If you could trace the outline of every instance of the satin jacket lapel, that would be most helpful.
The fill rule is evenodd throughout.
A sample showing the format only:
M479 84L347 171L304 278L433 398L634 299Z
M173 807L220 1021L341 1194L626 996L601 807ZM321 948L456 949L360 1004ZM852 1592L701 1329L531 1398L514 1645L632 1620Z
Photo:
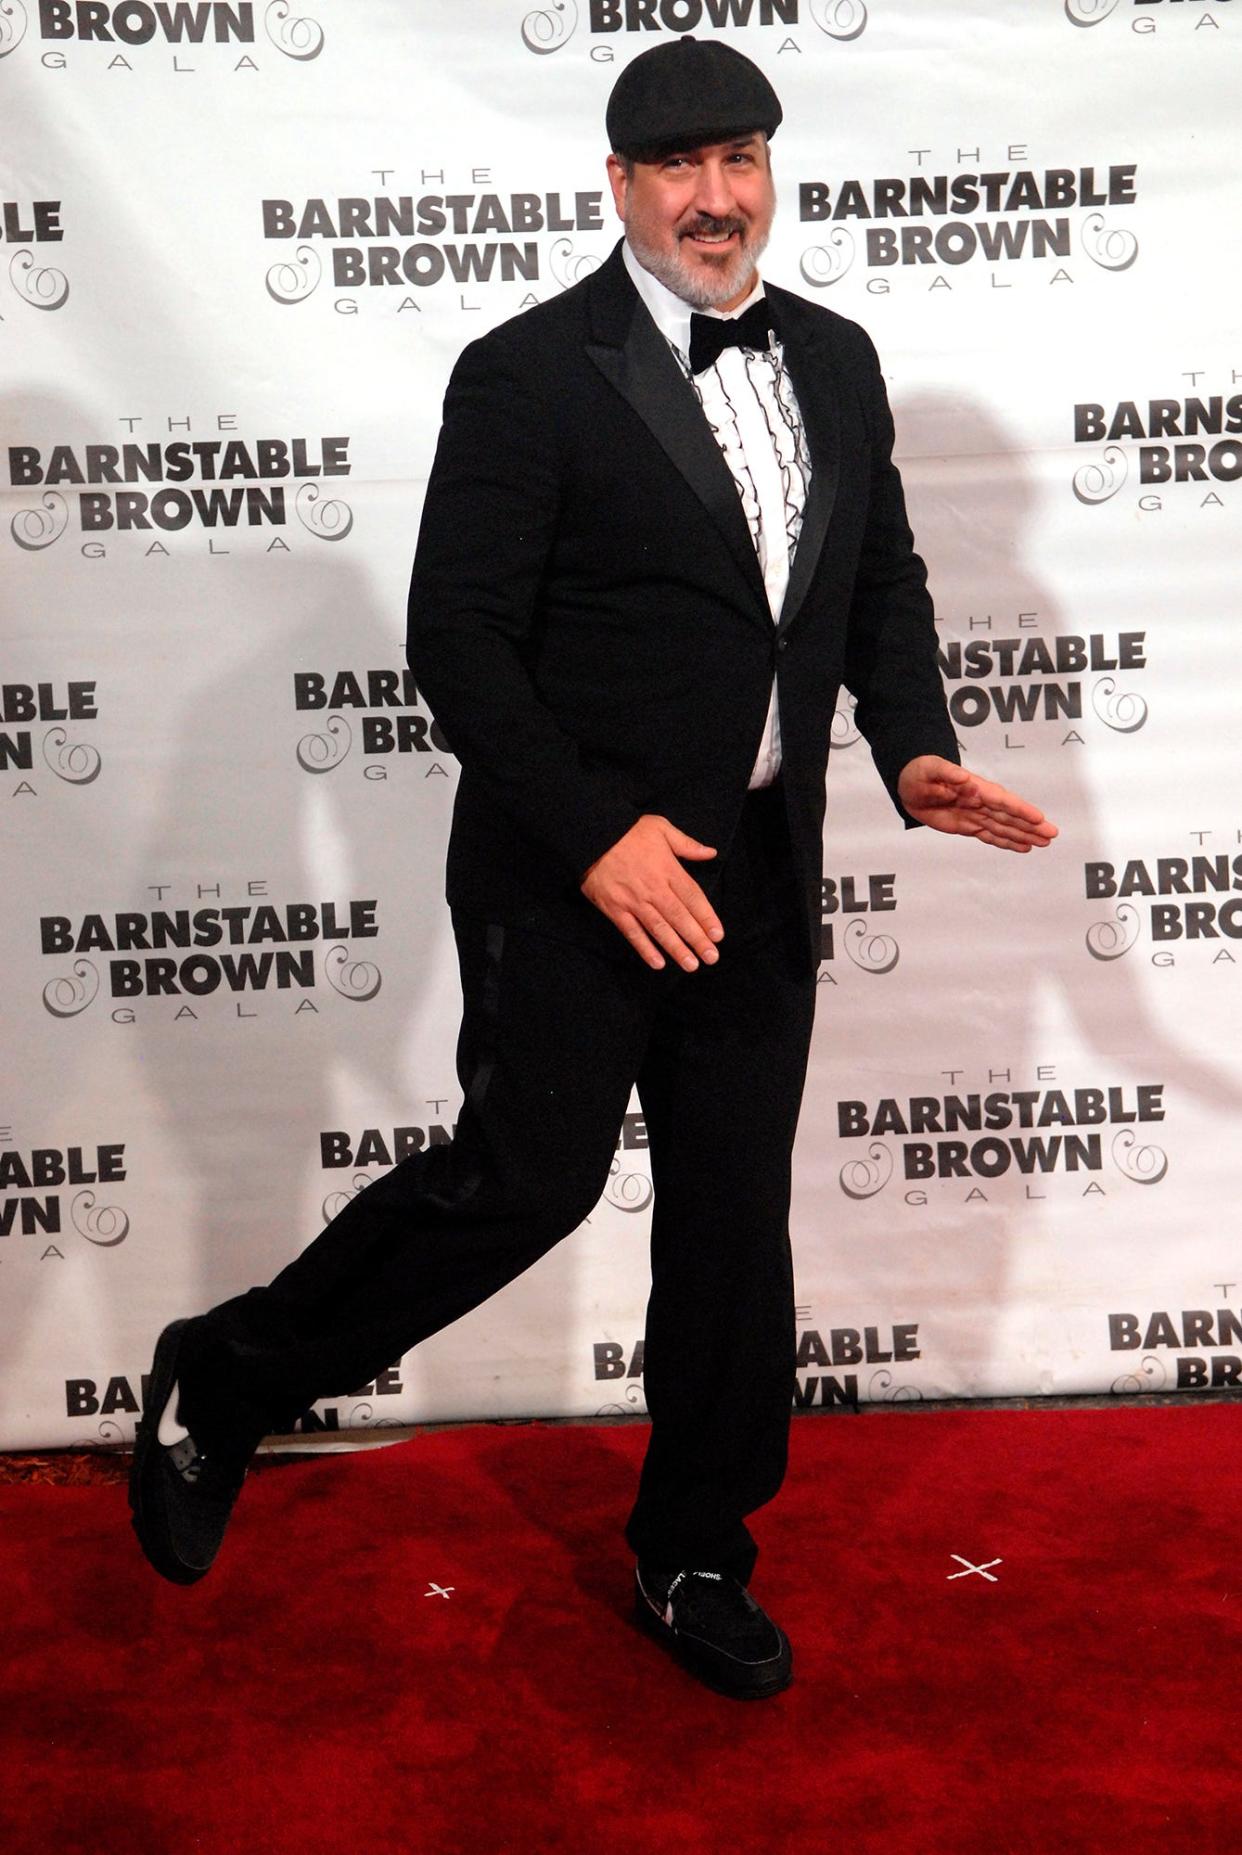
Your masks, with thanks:
M812 317L802 315L799 300L775 289L784 354L804 424L812 463L812 478L778 628L781 633L793 622L808 591L825 543L838 486L840 465L840 412L832 353L828 343Z
M586 345L590 359L633 408L703 504L725 540L757 602L756 616L770 626L771 619L759 564L737 490L693 390L627 278L618 250L596 276L596 329L605 339Z

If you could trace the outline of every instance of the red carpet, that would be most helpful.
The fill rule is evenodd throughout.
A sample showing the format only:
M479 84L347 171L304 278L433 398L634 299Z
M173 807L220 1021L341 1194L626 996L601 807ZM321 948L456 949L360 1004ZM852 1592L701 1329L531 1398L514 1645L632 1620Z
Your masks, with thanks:
M743 1705L703 1692L628 1623L629 1564L617 1536L646 1432L640 1427L467 1427L365 1455L269 1468L251 1477L216 1571L189 1592L162 1585L137 1555L120 1486L12 1485L0 1491L0 1582L5 1604L0 1845L7 1855L330 1855L572 1851L574 1855L722 1855L726 1851L893 1851L897 1855L1121 1855L1160 1846L1218 1855L1239 1849L1240 1409L1232 1405L1162 1409L1136 1404L1099 1411L874 1413L798 1419L786 1491L757 1523L765 1553L754 1587L794 1639L796 1684L777 1700Z

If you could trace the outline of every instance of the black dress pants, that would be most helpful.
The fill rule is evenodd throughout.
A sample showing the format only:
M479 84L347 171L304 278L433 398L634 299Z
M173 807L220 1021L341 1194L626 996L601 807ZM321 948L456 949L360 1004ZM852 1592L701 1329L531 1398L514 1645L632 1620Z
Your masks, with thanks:
M457 1056L464 1099L453 1142L414 1154L362 1191L273 1283L219 1305L189 1330L182 1364L182 1415L203 1448L247 1452L261 1435L288 1425L318 1397L347 1394L515 1278L589 1215L606 1183L631 1088L636 1082L647 1126L654 1192L644 1377L653 1430L626 1539L651 1566L718 1569L748 1580L757 1551L743 1518L775 1495L784 1473L796 1360L789 1227L790 1160L804 1079L815 994L778 786L751 794L720 877L716 906L726 929L717 966L653 972L621 942L616 959L537 933L454 915L464 1006Z

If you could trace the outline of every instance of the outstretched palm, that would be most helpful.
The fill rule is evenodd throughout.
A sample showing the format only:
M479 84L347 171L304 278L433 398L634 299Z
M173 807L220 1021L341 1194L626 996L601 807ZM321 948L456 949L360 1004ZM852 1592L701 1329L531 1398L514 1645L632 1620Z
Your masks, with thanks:
M908 813L921 823L947 833L969 836L993 847L1025 853L1034 848L1046 847L1059 832L1037 807L997 784L936 755L922 755L909 762L901 772L897 790Z

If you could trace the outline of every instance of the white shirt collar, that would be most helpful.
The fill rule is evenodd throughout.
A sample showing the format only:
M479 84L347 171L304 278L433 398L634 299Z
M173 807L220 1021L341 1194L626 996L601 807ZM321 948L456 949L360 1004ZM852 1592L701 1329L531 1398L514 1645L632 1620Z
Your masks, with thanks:
M626 239L623 243L623 260L630 278L661 333L684 354L689 353L691 305L676 295L642 265ZM695 312L730 320L741 315L765 294L762 279L757 276L754 287L743 303L727 313L712 309Z

